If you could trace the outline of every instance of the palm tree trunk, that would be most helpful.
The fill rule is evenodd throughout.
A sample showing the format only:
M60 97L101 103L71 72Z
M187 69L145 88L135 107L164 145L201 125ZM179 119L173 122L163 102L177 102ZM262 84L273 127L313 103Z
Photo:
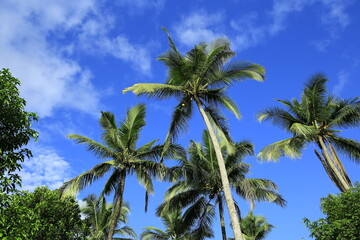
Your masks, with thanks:
M122 171L121 178L121 180L119 184L119 187L115 193L116 195L116 197L114 205L113 212L111 216L109 227L109 232L107 238L107 240L112 240L114 235L117 222L119 218L122 205L123 195L125 183L126 174L125 171Z
M325 143L323 137L319 136L318 139L318 143L321 150L324 158L322 160L319 156L319 154L317 154L321 161L322 161L325 168L328 168L327 172L329 176L334 182L337 186L340 191L342 192L346 192L351 186L351 182L347 181L345 175L340 173L339 168L339 166L337 167L334 160L336 156L330 151L329 152L329 148Z
M239 217L236 210L231 191L227 173L224 160L221 152L220 145L216 136L215 132L205 111L204 110L200 101L196 96L194 99L202 116L209 133L211 139L213 144L217 159L219 167L220 174L223 187L224 193L225 198L229 213L235 240L243 240L239 221Z
M221 226L222 238L223 240L227 240L225 224L223 213L223 204L222 199L220 195L220 194L217 195L218 201L219 210L220 222Z

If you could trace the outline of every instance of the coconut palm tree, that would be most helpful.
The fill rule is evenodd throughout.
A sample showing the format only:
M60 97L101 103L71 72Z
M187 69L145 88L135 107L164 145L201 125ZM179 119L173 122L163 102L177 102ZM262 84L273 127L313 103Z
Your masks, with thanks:
M89 194L84 200L86 205L80 209L85 216L86 221L89 223L91 231L90 240L107 240L108 236L110 222L110 218L113 210L113 204L107 204L104 196L99 198L94 194ZM115 233L126 237L127 238L122 237L114 238L112 239L124 240L136 239L136 235L134 231L129 227L125 225L127 222L127 218L130 211L127 203L122 204L120 213L116 228ZM121 224L125 226L120 227L122 228L117 227Z
M309 80L304 89L300 101L293 99L291 101L277 100L285 106L286 110L278 107L270 108L263 111L258 114L258 121L268 120L284 129L292 134L290 138L276 142L264 148L259 154L259 158L267 160L277 160L282 156L287 156L293 158L299 158L306 144L312 142L316 144L315 154L319 158L329 177L333 181L340 191L344 192L350 188L352 184L337 154L338 150L357 162L360 163L360 143L354 140L339 136L340 129L359 126L360 122L360 102L357 98L339 99L329 95L326 88L326 83L328 80L323 74L316 74Z
M214 216L214 211L210 208L206 208L207 216L207 221L203 221L200 225L195 228L193 227L195 219L190 219L185 217L181 215L181 211L178 209L164 213L161 218L166 229L165 231L155 227L146 227L140 237L141 240L191 240L193 239L202 240L208 237L213 237L213 232L209 223L210 219Z
M128 110L125 120L118 125L113 114L109 112L102 112L99 122L103 130L102 136L103 144L89 138L79 135L71 134L67 136L71 139L74 139L78 144L83 144L96 156L106 161L98 164L90 170L64 183L61 188L62 194L75 194L103 176L110 171L111 173L105 184L102 194L107 195L114 192L114 202L113 213L111 216L109 229L108 240L112 239L120 215L125 184L126 177L135 173L140 184L144 186L147 193L154 193L152 177L160 177L166 174L166 168L164 164L155 161L160 158L163 147L162 145L155 145L156 140L150 142L142 146L137 148L136 143L139 138L141 129L145 126L145 105L139 104ZM169 149L168 153L177 150L177 146L171 145Z
M273 225L269 224L265 218L261 216L255 216L251 210L246 217L241 220L241 226L243 234L244 239L247 240L263 240L274 227ZM232 239L231 237L230 240Z
M217 160L213 144L207 131L204 131L203 138L203 144L191 142L189 149L189 159L185 156L179 156L180 166L172 168L172 171L176 171L178 176L182 176L182 180L178 181L167 190L164 201L157 210L157 214L161 216L168 211L172 211L175 209L185 209L184 218L194 218L200 221L206 216L205 209L212 208L214 213L216 206L218 207L222 236L223 240L227 240L223 212L223 202L224 194ZM240 196L244 199L250 201L253 207L255 201L259 202L264 201L273 202L284 207L286 202L277 192L277 186L271 181L264 179L246 178L246 175L249 171L250 165L243 162L243 158L248 155L253 155L253 145L246 141L235 143L235 152L231 154L226 153L226 145L224 141L220 141L222 153L225 159L225 164L231 188Z
M168 78L165 84L157 83L144 83L136 84L123 90L123 93L130 91L137 95L145 95L159 99L167 99L171 97L176 97L179 101L173 113L169 131L166 138L165 147L172 141L174 141L179 134L187 129L187 122L192 116L194 105L198 108L211 137L215 150L221 174L221 179L224 189L226 202L229 212L236 240L242 240L239 221L231 192L224 162L219 144L215 134L214 125L221 127L217 124L219 113L217 109L213 107L222 106L234 113L236 117L240 117L239 111L235 103L226 94L226 88L236 82L249 78L262 81L265 71L263 67L257 64L246 62L228 62L236 54L230 48L230 44L228 40L224 39L218 39L214 41L209 45L202 43L196 46L184 55L179 53L169 34L166 31L170 45L170 50L160 56L158 60L163 61L168 68ZM221 131L226 134L225 128Z

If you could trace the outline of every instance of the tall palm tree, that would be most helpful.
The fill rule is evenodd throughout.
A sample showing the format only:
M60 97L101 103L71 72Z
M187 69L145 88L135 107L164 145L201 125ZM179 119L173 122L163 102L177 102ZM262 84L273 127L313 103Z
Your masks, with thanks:
M360 143L354 140L345 138L339 136L340 129L359 126L360 122L360 102L358 98L340 99L328 95L326 87L327 78L321 74L316 74L309 80L304 89L300 101L293 99L291 101L277 100L286 107L286 110L277 107L266 109L258 114L258 121L268 120L284 129L292 134L292 137L287 139L276 142L264 148L259 154L260 158L268 160L277 160L282 156L288 156L294 158L300 157L302 151L306 144L312 142L316 144L315 154L319 158L331 180L333 181L340 191L344 192L350 188L352 184L337 154L338 150L357 162L360 162Z
M113 204L107 204L104 196L99 198L94 194L89 194L84 200L86 205L80 209L85 216L86 220L90 225L91 233L90 240L107 240L108 236L110 222L110 218L113 211ZM123 236L127 236L126 238L122 237L114 238L112 239L124 240L136 239L136 235L134 231L129 227L125 225L120 228L118 226L121 224L126 224L128 215L130 211L127 203L122 204L120 214L115 231L115 233Z
M207 131L204 131L203 138L203 144L191 142L189 149L189 159L184 156L178 157L181 165L172 169L176 171L178 176L182 176L182 180L178 181L166 191L164 203L160 205L157 211L157 215L161 215L169 211L176 209L185 209L184 217L190 219L194 217L200 221L207 215L205 209L212 208L215 212L215 207L218 206L222 236L223 240L227 240L223 212L223 203L224 193L217 160L213 144ZM277 192L277 186L271 181L264 179L246 178L246 175L249 171L250 165L243 162L243 158L248 155L253 155L253 145L246 141L235 143L235 151L232 155L227 153L224 141L221 142L222 155L225 157L225 164L231 188L240 196L254 204L255 201L265 201L272 202L284 206L286 202Z
M163 30L167 33L170 46L170 50L160 56L158 60L163 61L168 68L168 78L165 84L157 83L144 83L136 84L123 90L123 93L130 91L137 95L144 94L159 99L166 99L171 97L175 97L180 101L173 113L169 131L166 138L165 146L176 139L179 134L187 129L187 121L191 118L193 111L193 103L198 108L211 137L215 150L221 174L221 180L224 188L226 203L227 204L236 240L242 240L239 221L231 192L224 162L219 144L215 134L213 123L217 123L218 110L212 106L222 106L227 108L239 118L240 114L236 105L226 94L226 88L236 82L249 78L262 81L265 71L262 66L248 62L237 62L227 63L236 54L230 48L230 44L228 40L224 39L218 39L214 41L209 45L202 43L196 46L185 55L179 53L170 36L164 28ZM226 133L225 129L221 129Z
M246 217L241 220L241 225L245 240L264 240L267 235L274 227L273 225L269 224L265 218L261 216L254 216L252 210Z
M175 209L172 211L167 212L162 215L163 223L167 230L164 231L155 227L146 227L140 237L141 240L191 240L193 239L202 240L208 237L213 237L213 232L210 225L204 221L202 227L193 228L193 219L189 221L189 219L183 217L179 209ZM207 217L211 218L215 215L211 208L207 208Z
M113 114L109 112L102 112L99 122L103 130L102 136L103 144L89 138L79 135L71 134L67 136L71 139L74 139L78 144L83 144L96 156L107 161L102 162L98 164L90 170L64 183L61 188L64 194L74 194L88 186L109 172L111 173L105 184L102 194L107 195L114 192L114 206L110 221L108 240L111 240L114 234L116 225L120 215L126 176L131 175L135 173L140 184L144 186L147 193L153 193L154 190L152 181L152 177L160 177L166 173L166 168L164 164L155 161L160 158L163 147L162 145L154 145L157 140L152 141L142 146L137 148L136 143L139 138L141 129L145 126L145 105L139 104L128 110L125 120L118 125ZM174 148L176 151L176 146L171 146L168 151L169 155Z

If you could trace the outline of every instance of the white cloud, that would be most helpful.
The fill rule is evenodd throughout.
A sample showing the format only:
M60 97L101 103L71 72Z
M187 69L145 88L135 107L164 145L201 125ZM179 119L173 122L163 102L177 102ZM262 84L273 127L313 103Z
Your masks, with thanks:
M221 30L220 26L223 19L222 14L218 13L214 14L208 14L203 11L198 11L200 12L195 12L186 17L184 17L180 23L175 27L175 32L177 36L182 43L187 46L193 46L201 42L208 42L220 37L227 37Z
M88 54L96 53L95 49L102 50L105 46L99 41L92 41L98 39L111 43L107 51L100 53L113 56L131 64L135 69L140 69L139 73L149 74L151 66L146 48L130 44L129 40L123 36L111 37L109 32L113 27L112 16L102 16L99 4L96 0L76 0L52 1L34 0L30 1L12 0L5 0L0 2L0 21L5 24L0 25L0 66L10 69L14 76L22 80L21 94L27 100L29 109L37 113L42 117L51 116L57 107L77 109L92 114L98 112L100 108L100 95L91 82L92 74L71 57L75 51L86 50L81 52ZM135 52L139 53L136 59L130 55Z
M154 8L160 10L162 10L165 4L166 0L151 0L153 1L145 0L120 0L119 3L120 4L124 6L127 6L138 10L138 11L145 8Z
M233 48L239 51L257 45L261 42L262 42L266 35L266 29L262 26L257 26L256 22L258 17L257 13L253 12L254 13L247 14L236 20L231 20L230 25L235 32L236 32L236 36L234 38L234 44Z
M26 160L22 165L23 169L19 173L22 179L22 190L32 190L38 186L46 185L51 189L55 189L61 186L62 183L69 179L70 175L70 164L53 149L48 147L44 147L37 145L32 150L34 156L31 158Z
M340 32L350 23L350 19L345 9L350 5L351 1L347 0L343 1L339 0L274 0L272 7L266 14L254 12L230 20L230 24L227 23L224 15L219 13L210 14L200 10L185 17L180 22L175 28L176 35L184 45L191 46L201 41L210 41L218 37L225 37L228 35L233 43L233 49L240 51L257 45L263 42L267 39L275 36L286 29L289 23L288 19L292 14L301 12L310 7L317 7L320 14L320 22L327 31L329 31L330 37L323 40L317 40L313 42L314 46L319 50L324 50L336 40ZM224 25L230 25L232 32L224 32Z

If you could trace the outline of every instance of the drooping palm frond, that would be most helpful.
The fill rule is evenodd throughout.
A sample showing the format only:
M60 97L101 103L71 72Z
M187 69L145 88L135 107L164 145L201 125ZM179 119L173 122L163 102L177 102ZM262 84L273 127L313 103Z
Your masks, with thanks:
M262 160L273 161L278 161L279 157L287 156L291 158L299 158L306 143L304 139L300 137L293 137L287 139L276 142L267 146L261 150L257 157Z
M350 139L337 136L333 136L328 140L334 145L336 149L342 153L347 156L352 160L358 163L360 163L360 142Z
M351 98L347 99L343 99L336 102L333 107L332 110L331 116L330 116L328 121L329 121L328 125L333 125L331 126L342 128L346 128L355 127L360 125L360 103L359 98Z
M97 165L92 169L64 183L59 189L62 193L65 196L72 195L70 196L75 196L78 192L82 190L86 187L90 185L95 181L102 177L103 176L108 172L110 168L114 166L114 162L112 159L111 161L107 161L99 164Z
M293 124L299 122L298 119L297 119L286 111L280 108L276 107L272 108L269 108L260 112L257 114L257 118L259 122L265 121L269 121L273 124L282 127L280 128L288 129L288 131Z

